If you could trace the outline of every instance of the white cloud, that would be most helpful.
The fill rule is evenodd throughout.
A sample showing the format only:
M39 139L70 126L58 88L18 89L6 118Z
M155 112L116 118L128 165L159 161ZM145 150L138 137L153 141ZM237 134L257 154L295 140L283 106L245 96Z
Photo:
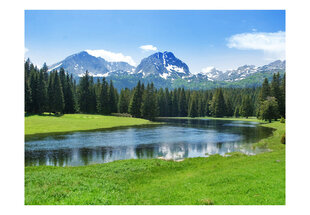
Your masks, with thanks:
M131 56L125 56L124 54L120 53L116 53L104 50L84 50L89 54L95 57L99 57L103 58L107 61L112 62L127 62L129 64L133 66L136 66L136 64L132 58Z
M280 31L278 32L270 33L260 32L244 33L240 34L232 35L228 40L227 46L230 48L234 48L242 50L257 50L264 51L265 55L266 58L275 60L276 59L281 59L281 60L285 59L285 32Z
M152 45L142 45L144 46L140 46L140 50L141 49L145 51L157 51L157 47L156 47Z
M30 50L28 48L24 47L24 54L25 54Z
M214 70L216 68L213 66L208 66L210 67L202 68L202 73L205 74L206 74Z

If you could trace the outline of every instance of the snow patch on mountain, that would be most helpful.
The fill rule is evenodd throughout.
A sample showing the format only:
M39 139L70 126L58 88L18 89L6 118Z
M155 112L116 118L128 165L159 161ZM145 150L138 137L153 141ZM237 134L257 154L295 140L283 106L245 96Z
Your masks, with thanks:
M159 74L160 77L166 79L171 75L168 73L162 73L164 74Z
M57 65L49 69L48 68L48 72L52 71L58 68L63 64L61 63Z
M175 71L179 73L185 73L183 68L175 66L176 65L171 65L167 64L169 65L165 67L169 72L171 72Z

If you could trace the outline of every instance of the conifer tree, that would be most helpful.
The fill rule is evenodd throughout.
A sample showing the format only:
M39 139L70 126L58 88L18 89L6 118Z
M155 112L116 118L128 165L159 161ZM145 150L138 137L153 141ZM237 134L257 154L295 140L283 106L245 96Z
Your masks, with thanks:
M163 88L160 88L158 92L157 97L159 109L159 115L162 116L166 116L167 106L166 100L165 98L165 94Z
M121 113L128 113L129 106L130 100L130 92L128 88L124 88L126 89L122 89L120 93L119 103L118 105L120 114Z
M240 112L239 107L238 105L235 109L234 113L234 117L238 118L240 116Z
M53 106L54 112L59 113L57 112L63 113L64 109L64 99L63 92L60 79L57 71L56 70L54 77L54 82L53 80L54 88L54 102Z
M110 84L108 92L109 101L110 109L110 113L116 113L117 111L117 97L113 84L112 80L110 80Z
M165 116L172 116L172 92L169 92L168 88L165 88L165 97L166 103L165 101L167 108L165 112L166 113Z
M285 73L281 81L281 85L280 90L281 94L279 102L279 112L280 116L281 116L285 118L286 116L285 111L286 93L285 78Z
M280 78L279 73L275 74L274 72L273 77L271 84L271 96L276 98L277 102L279 101L280 95L281 94L280 91Z
M273 97L267 97L267 98L262 104L260 108L260 118L266 121L269 121L269 124L272 120L273 119L277 119L279 115L278 108L278 104L275 98Z
M233 106L231 100L232 99L227 98L225 108L226 106L226 116L233 116L234 115L234 111Z
M30 86L32 98L31 108L30 109L32 113L38 113L39 109L39 99L38 101L39 93L40 93L38 89L38 76L34 68L31 70L30 77Z
M73 87L73 83L72 83L68 73L67 72L66 79L66 89L64 93L65 95L66 100L65 101L65 107L64 112L67 113L74 113L75 111L74 96Z
M31 89L28 81L25 80L25 112L29 112L27 113L31 112L31 106L32 102L31 93Z
M225 115L226 109L225 101L222 90L220 87L219 89L217 89L212 99L211 105L210 107L212 115L218 117L223 117Z
M87 70L84 76L80 78L79 91L79 108L82 113L89 113L90 111L90 109L89 104L91 103L91 99L90 84L90 79L88 71Z
M158 116L158 105L156 97L155 89L153 83L149 84L148 84L146 89L144 90L142 100L141 111L141 115L142 117L147 119L152 120L157 116Z
M55 98L54 93L54 83L53 85L54 77L54 72L51 72L49 76L48 83L47 96L48 100L47 103L47 111L51 113L53 112L54 98Z
M191 118L198 117L198 102L197 93L195 92L194 91L191 95L189 104L188 117L193 117Z
M271 95L270 88L268 81L268 80L269 79L265 78L260 91L259 98L261 102L267 99L267 97Z
M37 95L36 95L38 102L37 100L38 108L37 113L43 113L46 109L47 111L47 88L45 80L45 78L43 70L41 70L39 74L39 76L37 86Z
M179 112L178 101L178 96L177 89L174 89L173 93L172 102L172 116L178 116Z
M250 116L252 116L253 112L253 106L251 102L251 100L249 96L244 96L242 99L242 105L240 109L240 115L247 118Z
M45 62L44 63L41 70L43 71L44 79L44 80L47 84L48 80L48 68Z
M89 106L88 104L89 108L88 113L96 113L97 111L97 100L95 86L93 76L90 76L89 87L90 98L89 99Z
M133 95L130 102L129 109L129 113L134 117L141 117L141 112L142 98L143 88L140 82L140 80L135 88Z
M99 101L97 105L98 112L101 114L109 114L110 112L109 100L108 93L108 84L105 79L106 78L103 78L100 91Z
M184 88L182 88L180 92L179 99L179 116L183 117L187 116L187 110L186 97Z

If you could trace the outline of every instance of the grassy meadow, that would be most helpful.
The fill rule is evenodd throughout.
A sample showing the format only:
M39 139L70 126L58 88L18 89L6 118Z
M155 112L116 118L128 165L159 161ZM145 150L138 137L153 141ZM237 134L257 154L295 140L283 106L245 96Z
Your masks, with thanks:
M84 131L102 129L106 129L125 126L131 126L146 125L155 124L155 123L144 119L125 117L110 116L86 114L67 114L58 116L45 114L47 115L31 115L25 117L25 136L28 137L39 135L46 135L56 133L62 133L78 131Z
M271 137L261 140L256 146L269 148L270 151L253 156L249 156L239 153L233 153L226 157L215 155L205 158L188 158L181 162L167 161L156 159L138 159L115 161L110 163L76 167L55 167L49 166L25 167L25 205L32 205L86 205L206 205L285 205L285 145L280 143L281 136L285 131L285 124L278 122L260 125L277 129ZM76 130L79 123L87 123L90 125L80 125L84 128L90 126L91 122L96 123L92 128L104 126L109 126L126 122L126 119L119 119L118 123L106 116L88 115L99 118L85 118L81 115L64 115L64 121L53 118L45 119L56 123L47 129L40 127L47 122L39 116L26 117L26 131L30 134L59 130ZM131 123L145 123L145 120L127 118L132 121ZM40 124L31 129L27 127L35 122ZM110 119L111 123L105 124L101 122ZM67 124L70 128L66 129ZM58 129L56 124L60 125Z

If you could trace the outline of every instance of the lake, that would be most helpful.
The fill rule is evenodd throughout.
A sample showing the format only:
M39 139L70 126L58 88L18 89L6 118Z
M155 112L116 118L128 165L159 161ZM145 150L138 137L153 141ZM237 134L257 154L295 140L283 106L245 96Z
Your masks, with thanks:
M108 162L125 159L136 159L157 158L179 160L192 157L205 157L214 154L224 155L227 153L236 151L251 155L264 151L264 149L252 148L253 143L257 142L261 139L272 135L273 129L259 126L257 122L201 119L175 119L161 118L156 120L167 124L160 125L119 128L118 129L88 132L76 132L63 135L53 135L43 138L30 140L25 142L25 166L47 165L58 166L77 166Z

